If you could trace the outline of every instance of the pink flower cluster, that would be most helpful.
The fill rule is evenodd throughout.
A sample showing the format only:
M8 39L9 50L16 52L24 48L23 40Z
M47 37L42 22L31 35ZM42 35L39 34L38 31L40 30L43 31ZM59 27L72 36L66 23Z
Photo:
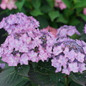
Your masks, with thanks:
M4 9L8 8L9 10L16 9L17 8L15 4L16 0L2 0L0 6L3 10Z
M4 69L5 65L5 63L0 63L0 68L3 69Z
M57 7L61 9L62 10L66 8L67 8L63 1L61 0L55 0L55 7Z
M48 27L41 29L49 32L55 37L56 37L57 31L58 30L50 26L49 25Z
M85 23L84 30L85 35L86 33L86 25Z
M9 34L13 34L12 33L17 31L18 29L18 31L21 30L19 31L23 30L27 29L25 30L29 29L38 28L39 26L39 22L31 16L27 17L29 16L27 16L22 13L17 13L16 15L14 14L15 15L12 14L9 16L5 18L2 18L4 19L0 22L0 26L1 30L3 27Z
M58 27L57 35L58 39L60 37L66 37L71 36L75 34L80 35L80 34L77 30L75 26L71 26L65 25L63 27L62 25L59 29Z
M0 25L0 26L10 33L8 37L6 38L5 42L1 45L0 50L0 54L2 58L3 61L7 63L8 63L9 66L17 66L18 63L19 65L19 62L22 66L23 64L28 65L28 61L37 62L40 60L44 61L48 59L49 57L48 50L49 46L50 48L54 41L54 36L50 33L47 31L43 30L39 31L39 29L35 29L39 26L38 20L37 22L33 17L28 17L23 14L19 13L18 14L10 15L10 16L3 19ZM13 20L12 18L13 16Z
M51 62L52 66L56 68L56 72L61 72L69 75L71 71L72 72L81 72L81 73L85 70L86 70L85 64L86 56L86 43L83 41L77 40L73 40L69 38L71 36L75 34L81 35L80 34L76 29L74 26L68 26L66 25L61 27L57 30L51 27L48 27L41 30L39 30L39 22L32 17L28 17L22 13L16 13L18 14L11 15L3 19L0 23L0 28L4 28L9 34L5 41L0 47L0 57L2 57L2 61L6 62L10 66L17 66L18 64L23 65L28 65L29 60L30 61L35 62L39 62L40 60L44 62L44 61L48 61L49 58L51 58Z
M65 38L61 39L57 40L57 41L54 45L52 52L53 58L51 62L53 67L54 66L56 68L56 72L61 72L69 75L71 71L72 72L76 72L74 73L78 72L82 72L81 73L85 70L86 70L86 66L85 62L86 58L86 43L83 41L77 40L73 40L69 38Z
M86 15L86 8L83 9L83 14Z

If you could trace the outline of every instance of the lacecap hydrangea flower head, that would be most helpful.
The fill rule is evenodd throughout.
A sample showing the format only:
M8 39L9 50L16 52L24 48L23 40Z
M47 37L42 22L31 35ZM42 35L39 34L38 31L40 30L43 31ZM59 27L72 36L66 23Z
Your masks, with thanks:
M82 73L85 69L86 71L86 62L85 64L86 58L86 43L84 41L78 40L73 40L69 38L62 38L64 39L59 39L54 45L52 49L52 55L53 59L51 61L52 66L56 68L56 71L54 72L61 72L69 75L71 72L77 73L75 72L81 72Z

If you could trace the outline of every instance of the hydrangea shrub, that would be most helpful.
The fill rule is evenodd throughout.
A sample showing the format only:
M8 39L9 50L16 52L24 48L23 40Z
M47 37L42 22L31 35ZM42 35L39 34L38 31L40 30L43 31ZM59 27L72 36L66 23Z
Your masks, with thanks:
M1 0L0 3L0 40L0 86L85 86L86 84L86 27L85 23L86 19L86 0L35 0Z

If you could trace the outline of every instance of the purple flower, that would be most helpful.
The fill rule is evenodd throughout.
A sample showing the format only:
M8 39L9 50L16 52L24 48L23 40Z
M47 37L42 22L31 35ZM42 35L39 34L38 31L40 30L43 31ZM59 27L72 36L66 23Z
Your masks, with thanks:
M81 35L80 34L77 30L75 26L71 26L63 25L65 26L61 26L61 27L57 29L57 35L58 39L60 37L66 37L71 36L75 34Z
M5 67L5 63L0 63L0 68L4 69L3 68Z
M67 8L67 7L62 0L55 0L55 7L57 7L61 9L62 10Z
M21 65L26 64L24 65L28 65L29 60L30 61L34 62L38 62L40 60L42 61L49 60L47 59L51 57L49 55L47 49L52 47L53 43L55 42L55 38L52 34L47 31L39 31L39 29L35 29L33 30L28 31L24 30L19 31L21 30L17 31L19 32L12 33L6 38L5 42L1 45L0 50L0 56L1 56L3 61L7 63L8 63L9 66L16 66L20 63Z
M86 33L86 25L85 23L84 30L85 35Z
M3 28L10 34L16 31L17 33L20 29L20 31L23 30L30 30L36 28L40 27L39 26L39 22L31 16L29 16L29 17L22 13L18 13L16 14L12 14L5 18L3 18L3 19L0 23L0 28Z
M71 71L72 72L84 72L82 71L86 70L85 63L86 56L86 52L84 52L84 47L86 47L86 43L83 41L77 40L73 40L68 38L65 38L57 40L57 42L53 45L52 50L52 54L51 52L52 61L51 59L52 67L53 65L56 69L56 72L61 72L69 75Z

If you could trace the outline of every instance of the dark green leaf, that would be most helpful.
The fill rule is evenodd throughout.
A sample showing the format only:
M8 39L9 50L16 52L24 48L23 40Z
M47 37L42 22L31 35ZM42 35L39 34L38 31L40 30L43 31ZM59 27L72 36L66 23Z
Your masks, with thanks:
M42 63L44 62L39 62L38 65L38 67L34 69L31 69L29 73L30 79L34 82L40 86L61 86L59 85L63 86L64 80L64 74L60 73L55 73L55 72L54 68L50 65L50 62L46 62Z
M82 86L72 81L70 85L71 86Z
M67 0L66 0L62 0L66 5L68 8L71 8L71 4L72 6L71 1Z
M40 29L41 29L48 26L49 24L47 18L43 16L37 16L37 19L40 23Z
M24 79L25 81L25 79L16 73L14 67L9 67L11 68L6 69L2 72L0 74L0 86L17 86L17 84L21 83ZM24 86L23 84L22 86ZM27 82L27 79L26 80Z
M79 35L75 34L73 35L69 38L75 39L79 39L81 37Z
M74 10L72 9L68 10L70 9L65 9L64 12L64 16L68 18L70 18L70 16L72 16L74 12Z
M86 70L85 72L81 74L79 73L75 74L73 73L72 72L70 76L72 80L81 85L84 86L86 85Z
M49 11L49 16L51 20L51 21L55 21L53 20L61 15L60 14L59 11L51 11L50 13Z
M25 77L29 77L28 76L28 73L30 69L29 65L24 65L16 67L16 72L20 75ZM28 78L28 79L29 79L30 78Z
M20 0L22 1L18 1L16 2L16 6L17 6L19 10L21 10L25 2L25 0Z
M54 0L47 0L47 1L51 8L52 7L53 9L54 5Z
M78 15L85 21L86 21L86 15L82 14Z
M75 8L77 8L86 7L86 0L80 0L75 4Z
M41 7L42 12L47 13L48 13L53 10L53 9L48 6L49 5L45 5ZM46 10L45 11L45 9L46 9Z
M33 16L37 16L42 15L44 14L38 9L36 10L34 10L29 13Z
M60 76L58 73L57 75L51 74L51 75L44 73L44 74L40 72L35 71L34 73L34 71L30 71L29 74L31 80L37 84L41 86L58 86L56 85L61 86L59 85L64 86L61 80L64 79L62 75L61 77L61 73ZM59 75L59 76L58 77L58 75Z
M33 6L35 9L39 9L41 5L41 0L33 0L31 1Z
M75 2L73 3L77 3L81 1L79 0L73 0Z
M23 81L16 85L17 86L29 86L30 82L27 81L29 80L24 79ZM31 86L31 85L30 84L30 86Z
M76 25L80 24L80 20L79 20L74 17L74 19L73 17L69 23L71 25Z
M84 23L82 22L75 27L77 28L79 32L83 33L84 25Z
M63 17L63 15L59 15L61 16L58 18L57 17L57 22L63 23L66 24L68 23L68 20Z

